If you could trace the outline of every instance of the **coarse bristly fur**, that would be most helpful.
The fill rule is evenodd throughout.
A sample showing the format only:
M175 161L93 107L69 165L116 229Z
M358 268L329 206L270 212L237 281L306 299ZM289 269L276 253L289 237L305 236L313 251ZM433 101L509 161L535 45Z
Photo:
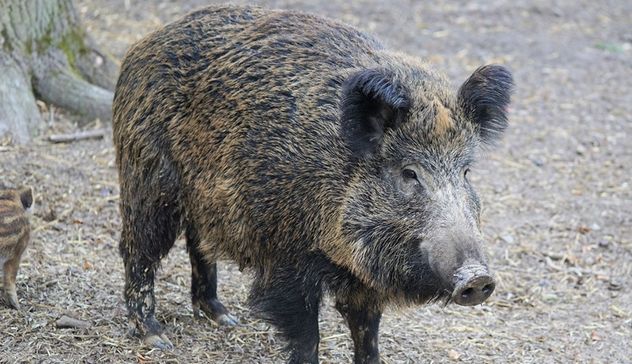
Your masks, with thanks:
M387 304L408 305L449 298L454 286L453 275L464 264L486 265L479 225L480 206L475 192L465 176L480 146L498 138L507 125L506 111L512 86L511 74L500 65L478 68L455 96L444 78L416 59L384 49L378 41L346 25L301 13L226 6L201 9L145 37L130 49L123 62L113 105L113 127L121 187L122 233L120 247L126 274L125 296L131 320L148 342L159 347L171 346L155 318L154 275L161 258L166 255L180 232L184 230L192 265L192 297L194 310L201 309L219 322L235 323L216 295L216 258L228 258L255 273L249 303L265 318L272 322L288 341L292 362L318 362L318 311L324 292L329 292L351 328L357 363L379 362L377 338L381 312Z
M30 233L30 227L26 210L31 207L33 200L31 188L23 188L17 189L0 187L0 267L2 265L4 298L7 304L16 309L19 309L16 287L16 279L22 255L28 245Z

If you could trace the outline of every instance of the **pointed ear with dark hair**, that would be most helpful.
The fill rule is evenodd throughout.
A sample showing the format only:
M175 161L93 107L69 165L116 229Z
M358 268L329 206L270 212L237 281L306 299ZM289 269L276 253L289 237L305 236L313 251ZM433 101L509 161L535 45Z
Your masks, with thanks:
M507 112L510 101L511 94L513 90L513 79L511 73L504 67L497 65L488 65L479 68L470 76L460 88L458 94L458 99L466 114L478 127L479 133L482 141L487 144L492 144L499 139L503 132L508 127Z
M383 70L364 70L350 76L343 85L343 91L341 107L342 117L342 132L345 140L355 156L361 158L375 152L381 143L386 130L398 128L404 121L410 105L408 94L404 88L396 82L391 74Z
M19 191L20 199L24 209L26 209L30 208L33 202L33 200L32 191L30 187L25 187L27 188L24 188Z

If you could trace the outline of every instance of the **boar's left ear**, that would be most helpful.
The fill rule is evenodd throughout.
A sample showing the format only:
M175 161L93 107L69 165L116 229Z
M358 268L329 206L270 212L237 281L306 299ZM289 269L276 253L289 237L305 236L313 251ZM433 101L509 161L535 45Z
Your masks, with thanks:
M374 153L378 148L387 129L396 129L404 122L410 106L408 94L404 88L394 78L389 71L370 69L361 71L350 76L343 85L343 90L341 107L342 117L342 134L355 157L362 157Z
M460 88L458 94L458 99L468 117L477 125L481 139L487 144L493 144L501 135L508 125L507 116L507 109L510 103L510 99L513 88L513 79L511 73L504 67L497 65L488 65L479 68L470 76Z

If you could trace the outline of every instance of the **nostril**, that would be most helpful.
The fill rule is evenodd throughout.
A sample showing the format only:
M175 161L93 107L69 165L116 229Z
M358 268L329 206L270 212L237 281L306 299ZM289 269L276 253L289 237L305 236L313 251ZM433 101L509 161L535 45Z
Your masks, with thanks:
M470 287L466 289L461 292L461 296L463 299L467 299L468 298L474 294L474 289Z
M478 265L474 266L465 266L458 269L454 275L455 280L454 282L455 286L453 290L452 297L453 301L459 305L470 306L479 304L485 301L492 294L495 289L495 283L494 279L489 273L486 267Z
M493 291L495 287L494 284L490 284L492 283L485 285L482 289L483 294L488 295L490 295Z

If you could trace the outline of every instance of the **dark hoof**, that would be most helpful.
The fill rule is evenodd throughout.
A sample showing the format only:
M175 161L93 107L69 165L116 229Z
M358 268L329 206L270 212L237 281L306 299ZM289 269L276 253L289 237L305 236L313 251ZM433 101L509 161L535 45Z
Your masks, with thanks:
M228 313L226 314L219 315L216 319L213 319L219 324L227 326L235 326L239 324L239 323L238 319L234 316Z
M174 346L164 333L159 335L155 334L146 336L143 340L144 344L150 347L168 351L173 350Z
M204 312L207 316L217 323L221 325L230 326L235 326L239 324L238 319L234 316L230 314L223 304L216 299L214 299L207 303L193 303L193 311L194 317L198 318L201 316L200 311Z

